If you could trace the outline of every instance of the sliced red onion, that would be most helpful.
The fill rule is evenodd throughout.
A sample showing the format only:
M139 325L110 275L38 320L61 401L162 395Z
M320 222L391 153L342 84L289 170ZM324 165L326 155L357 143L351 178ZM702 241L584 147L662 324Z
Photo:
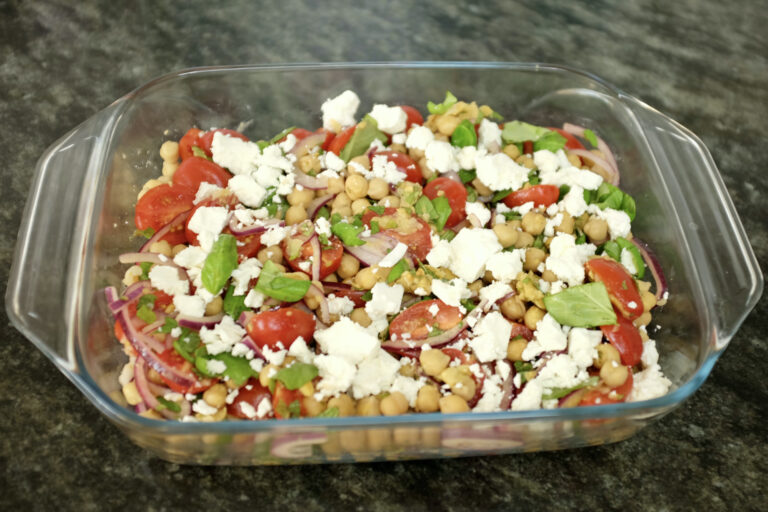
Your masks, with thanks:
M245 236L262 233L273 226L283 226L285 225L284 221L277 219L270 219L259 221L259 224L250 226L241 226L236 217L232 215L229 222L229 228L233 235L238 236Z
M454 171L450 171L439 175L442 177L448 178L457 182L463 186L464 185L458 173Z
M326 133L319 133L307 136L296 143L289 153L295 155L297 160L308 153L310 149L321 144L325 141Z
M467 219L472 226L476 228L481 228L484 226L481 222L479 218L473 213L467 217Z
M345 290L343 291L351 290L352 286L346 283L340 282L322 281L323 288L328 290L331 292L339 290Z
M195 317L180 315L176 317L178 324L183 327L187 327L192 329L199 330L203 327L212 328L221 321L224 315L223 313L215 315L200 317Z
M300 171L294 171L295 180L295 184L300 185L307 189L313 190L317 190L326 189L328 186L328 182L327 178L323 177L314 177Z
M510 364L510 370L506 379L502 383L502 398L499 407L503 410L509 410L516 395L516 389L514 385L514 379L515 373L514 366Z
M617 162L613 153L609 146L603 139L596 135L595 134L598 144L598 148L603 154L606 160L616 173L616 179L617 181L614 185L618 186L619 172ZM571 134L579 136L583 138L584 134L585 128L580 126L568 123L563 124L563 130Z
M345 246L345 249L362 263L367 266L375 265L379 263L386 255L390 251L398 244L397 240L382 233L378 233L367 237L358 237L366 243L360 246Z
M146 334L150 333L156 329L157 329L163 325L165 321L165 315L161 313L155 312L156 317L156 321L150 324L148 324L143 328L142 328L141 332Z
M655 294L657 301L662 299L664 295L668 290L667 282L661 265L655 255L647 244L636 237L633 237L630 241L637 247L650 271L654 278L655 284Z
M433 348L441 347L450 344L460 334L467 328L467 323L463 321L452 328L436 336L418 340L389 340L381 344L382 349L395 352L418 350L420 354L421 346L426 344Z
M261 350L257 345L253 339L247 334L239 341L242 343L254 352L254 356L258 358L266 361L266 358Z
M156 409L159 405L155 395L149 390L149 382L146 373L147 369L146 364L143 358L139 357L135 360L134 371L134 381L138 392L147 407L151 409Z
M317 214L322 207L335 198L336 194L327 194L316 198L311 202L307 208L308 219L309 218L314 220Z
M170 230L185 223L191 212L191 209L178 215L167 224L159 230L141 247L140 252L147 252L153 243L160 241Z
M319 240L317 236L312 236L310 243L312 248L311 267L311 275L312 281L320 281L320 273L322 257L320 244Z
M583 159L590 160L604 169L609 175L609 182L615 186L619 186L619 176L618 171L605 160L585 149L569 149L569 152L578 156Z
M256 314L250 311L244 311L239 317L236 322L242 327L247 329L247 327L252 317Z
M119 262L125 264L148 262L155 264L166 265L176 267L178 267L171 258L157 253L143 252L138 252L136 253L126 253L119 255Z
M142 400L142 402L134 406L134 409L136 413L142 413L148 410L148 409L146 405Z
M105 290L105 294L108 302L108 306L113 313L116 313L142 295L144 290L149 287L149 282L145 280L146 281L139 281L127 288L123 295L124 299L119 296L115 287L107 287Z

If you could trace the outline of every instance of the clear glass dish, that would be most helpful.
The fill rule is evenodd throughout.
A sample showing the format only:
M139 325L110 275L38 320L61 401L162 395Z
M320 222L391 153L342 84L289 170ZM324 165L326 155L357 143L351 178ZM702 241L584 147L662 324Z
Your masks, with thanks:
M379 63L224 67L187 70L161 77L123 97L63 137L46 151L39 161L21 227L5 302L11 322L42 350L103 414L139 445L172 462L198 464L272 464L444 457L560 449L620 441L678 406L700 386L762 293L763 279L751 247L710 154L696 136L661 113L590 74L559 66L510 63ZM368 112L373 102L422 105L429 99L441 99L446 91L490 105L507 117L550 126L570 122L596 129L614 149L621 171L622 187L635 197L639 214L633 232L652 246L665 269L670 290L670 302L654 316L662 368L674 385L670 394L650 401L591 407L536 411L277 420L255 422L187 423L147 420L126 407L116 378L126 358L112 333L112 324L101 291L106 285L119 285L124 269L118 262L118 255L134 248L133 206L141 185L160 171L159 143L178 138L190 127L231 127L252 120L245 132L255 140L269 136L290 124L309 127L319 125L319 104L349 87L364 101L359 111Z

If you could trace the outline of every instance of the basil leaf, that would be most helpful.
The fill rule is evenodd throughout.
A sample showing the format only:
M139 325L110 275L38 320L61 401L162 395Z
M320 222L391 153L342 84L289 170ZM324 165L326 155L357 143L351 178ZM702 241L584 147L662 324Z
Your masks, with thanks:
M379 215L383 215L385 211L385 207L380 205L372 205L368 206L368 209L372 211L376 214Z
M152 294L146 294L141 296L138 300L137 305L137 309L145 306L151 309L153 308L155 303L157 299L156 295Z
M200 347L201 341L198 332L186 328L182 328L182 334L173 343L173 347L176 351L176 352L187 360L194 363L196 358L195 356L197 350L201 348L205 351L205 347Z
M541 399L545 400L558 399L566 396L574 391L590 386L596 386L599 382L599 377L593 376L574 386L567 388L554 387L550 389L549 393L543 394Z
M540 234L536 236L533 243L533 247L539 249L543 249L545 248L544 239L544 235L545 234L541 233Z
M146 238L149 239L155 234L155 232L154 228L150 227L147 228L143 230L138 230L138 229L134 231L134 236L141 236Z
M514 220L520 220L522 219L522 215L518 212L514 211L507 211L502 213L502 214L505 218L507 221Z
M437 218L437 213L434 206L427 196L421 196L414 206L415 213L424 220L429 221L433 219Z
M145 306L138 307L136 311L136 316L147 324L153 324L157 319L155 312L149 306L143 305Z
M362 300L367 301L365 302L372 300L372 293L371 291L367 291L361 296Z
M340 152L339 156L343 161L348 162L353 158L362 154L367 150L372 142L377 139L383 142L387 142L387 136L378 129L377 122L370 115L366 115L362 121L358 124L349 140Z
M291 403L288 407L288 411L290 415L290 417L295 418L300 417L301 413L301 405L299 400L298 399L291 402Z
M166 317L163 325L159 328L158 328L157 332L161 333L166 334L170 333L174 328L178 327L178 323L175 319L170 317Z
M205 151L199 147L197 146L192 146L191 151L192 149L193 156L203 158L207 160L212 161L211 157L209 157Z
M464 184L468 183L472 181L476 178L476 171L474 170L460 170L458 173L459 177Z
M311 285L310 281L285 277L275 263L268 259L263 267L258 279L255 289L266 295L285 302L296 302L302 299Z
M445 114L453 105L457 103L457 99L450 91L446 91L445 99L441 104L436 104L431 101L428 102L427 107L430 114Z
M370 223L371 229L371 233L374 234L380 232L380 229L378 221L374 220L371 220Z
M474 202L477 200L478 194L477 190L473 187L465 184L465 188L467 192L467 202Z
M408 267L407 263L405 259L401 259L391 268L387 277L387 283L390 284L396 281L403 273Z
M461 299L460 303L463 305L467 312L470 312L478 306L475 303L469 299Z
M235 296L234 293L235 287L231 285L228 289L223 302L223 311L229 316L237 320L243 312L250 310L244 303L245 295Z
M195 366L198 372L207 377L213 377L226 376L240 387L247 382L249 378L257 375L251 367L247 359L235 356L229 353L222 353L212 356L208 354L205 347L201 346L195 352ZM221 374L214 374L208 371L208 361L215 360L223 362L227 367Z
M533 151L547 150L555 152L565 147L567 139L555 131L549 131L533 142Z
M636 213L636 205L634 199L629 195L625 193L618 188L604 181L596 191L591 191L588 195L586 190L583 197L588 204L595 204L601 209L609 208L623 211L629 216L630 221L634 220Z
M559 191L558 202L562 201L563 198L567 195L571 188L569 185L565 184L559 187Z
M158 410L167 409L173 412L177 413L181 412L181 408L179 404L175 402L168 400L161 396L157 396L156 398L160 405L160 407L157 407Z
M142 273L139 278L141 280L149 280L149 275L148 275L150 270L153 265L151 262L140 262L139 265L142 271Z
M504 127L502 131L502 138L505 143L521 143L527 141L536 141L540 138L548 133L553 133L549 129L533 125L520 121L512 121L504 124Z
M202 283L206 290L213 294L218 294L222 289L231 275L231 274L237 267L237 251L236 240L234 236L227 234L221 234L214 244L204 263L201 274Z
M520 373L529 371L533 371L533 367L532 363L528 362L520 361L516 361L515 360L514 365L516 372Z
M558 293L544 296L543 300L547 311L559 324L575 327L593 327L616 324L617 319L605 286L602 282L594 282L568 288Z
M287 389L292 390L298 389L318 376L319 372L317 367L313 365L299 362L296 362L288 367L278 371L274 378L283 383Z
M601 247L602 251L617 262L621 262L621 257L623 250L627 250L630 254L636 270L636 276L641 279L645 273L645 263L637 247L630 241L622 237L616 238L618 239L608 241Z
M329 219L330 217L330 212L327 206L322 206L324 207L321 207L317 214L317 218L321 218Z
M339 415L339 411L338 407L334 407L327 409L316 416L317 417L338 417Z
M331 225L331 229L332 233L339 237L344 244L348 246L360 246L366 243L357 237L365 229L361 226L358 226L345 222L339 222Z
M451 136L451 144L456 147L476 146L478 141L474 126L470 121L465 119L460 123L457 126Z
M538 170L533 170L528 173L528 183L532 185L538 185L540 182L539 174Z
M457 234L457 233L449 229L440 233L440 238L444 240L450 241L454 239Z
M276 143L288 135L296 129L294 125L283 130L277 134L269 140L267 145L272 145Z
M506 190L497 191L492 198L492 202L497 202L507 197L512 191L512 189L504 189Z
M446 197L442 196L438 196L431 200L435 211L437 215L436 224L438 231L442 231L448 218L449 218L452 213L452 210L450 206L450 203Z
M598 145L597 137L593 131L589 129L585 129L583 135L586 140L594 147L596 148Z
M603 244L602 249L602 253L608 254L608 256L616 261L620 262L621 247L619 245L614 239Z

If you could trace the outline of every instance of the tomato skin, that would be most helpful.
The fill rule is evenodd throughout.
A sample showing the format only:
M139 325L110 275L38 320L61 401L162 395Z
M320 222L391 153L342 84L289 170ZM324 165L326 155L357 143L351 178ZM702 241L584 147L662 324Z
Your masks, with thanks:
M293 135L297 141L305 138L314 133L304 128L296 128L289 133ZM284 141L288 136L281 138L279 142Z
M415 230L405 230L398 227L392 228L381 229L381 232L396 239L404 244L408 246L410 253L418 259L423 261L432 248L431 231L430 225L420 218L415 216L410 218L421 226ZM362 217L362 221L366 226L370 227L372 221L378 217L393 216L397 214L397 209L389 207L384 210L382 215L377 214L371 210L366 210Z
M157 231L166 225L178 215L192 208L195 192L187 187L166 184L162 184L147 191L137 202L135 212L135 226L140 230L151 228Z
M621 263L609 258L600 257L591 259L585 263L586 270L592 281L599 281L605 285L611 301L620 314L619 316L623 316L632 320L643 314L644 310L642 301L634 279L628 272Z
M173 183L178 186L184 186L191 189L196 192L202 182L207 182L225 188L232 175L219 165L209 160L199 157L194 156L184 160L175 172L172 179Z
M624 384L612 389L619 397L615 398L610 396L610 391L606 393L599 389L594 389L590 390L584 395L578 405L581 406L604 405L625 402L633 386L633 375L630 368L628 376Z
M512 192L503 199L505 205L511 208L521 206L526 203L533 201L535 206L541 206L546 207L557 202L559 197L560 191L556 185L536 185L522 189Z
M622 364L631 367L640 362L643 349L643 344L642 339L638 330L631 321L625 318L617 311L617 319L618 323L614 325L601 326L602 333L608 340L610 344L614 346L620 354Z
M260 241L261 237L261 234L254 234L250 235L237 236L237 246L238 260L240 263L246 259L255 257L262 245ZM225 228L225 232L229 232L229 228Z
M438 298L414 304L396 316L390 325L390 335L395 336L400 340L405 333L411 334L410 340L422 340L429 338L429 327L436 325L443 331L451 329L461 322L462 316L459 308L447 305ZM437 313L434 317L428 309L434 305L439 308Z
M202 131L196 128L190 128L187 132L179 141L179 156L182 161L195 155L192 150L192 147L197 145L198 138Z
M172 348L170 348L156 355L167 365L184 374L194 382L190 386L185 386L166 378L162 373L158 372L161 378L166 384L170 388L174 391L182 394L191 393L197 394L207 389L212 386L215 380L207 378L199 379L193 371L193 365Z
M324 151L329 151L329 147L331 143L335 138L336 134L324 128L320 128L314 132L317 133L325 133L325 139L321 146Z
M405 180L415 183L423 183L424 179L420 169L416 162L407 155L393 151L386 150L375 152L370 155L371 160L376 156L385 156L389 162L394 163L399 171L406 174Z
M267 347L273 350L278 349L278 342L282 342L283 348L289 349L292 343L300 336L306 341L311 340L315 329L315 319L313 315L292 307L285 307L274 310L266 311L253 315L246 328L249 335L259 348Z
M285 419L291 416L284 414L286 408L293 402L298 400L301 406L301 410L300 414L302 417L306 415L306 410L303 403L303 396L299 390L290 390L285 387L282 382L276 380L275 389L272 400L275 417L279 419Z
M214 136L217 132L246 141L250 141L247 137L241 133L237 131L229 129L213 129L200 134L196 145L205 152L207 156L211 157L212 155L211 147Z
M321 247L321 263L319 277L321 280L336 271L340 265L344 250L342 242L335 236L328 238L331 246L327 248ZM284 258L292 269L303 272L311 277L311 266L309 271L302 269L299 264L310 261L310 257L314 256L314 251L311 242L307 241L301 247L299 256L292 259L289 258L288 249L288 239L285 239L282 243Z
M512 329L510 336L510 340L517 338L519 336L523 337L525 340L530 341L532 340L534 335L533 331L523 324L515 322L510 322Z
M338 156L344 147L352 136L357 126L353 126L345 129L337 135L328 143L328 147L327 151L332 152Z
M405 131L407 132L413 125L423 125L424 119L421 113L415 108L411 106L405 105L399 106L405 111L407 118Z
M449 228L454 226L466 218L465 208L468 196L466 190L463 185L447 177L439 177L427 184L424 188L424 195L431 199L443 195L448 199L452 212L446 222L445 226Z
M566 139L565 149L585 149L582 143L573 135L559 128L549 127L550 130L555 131Z
M361 297L366 293L364 290L344 289L335 289L325 294L328 295L332 294L338 297L345 297L349 299L353 302L355 308L365 307L366 301Z
M254 410L258 410L259 405L263 400L272 401L272 396L268 388L261 385L258 379L254 378L250 378L245 385L239 388L238 393L231 404L227 404L227 414L243 419L266 419L272 415L270 413L263 418L249 418L243 411L240 404L245 403L249 404Z

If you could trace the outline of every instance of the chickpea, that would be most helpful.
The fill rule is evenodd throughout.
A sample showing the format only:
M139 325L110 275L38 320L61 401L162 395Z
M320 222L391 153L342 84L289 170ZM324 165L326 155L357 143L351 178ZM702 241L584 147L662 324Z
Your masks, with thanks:
M604 220L596 217L592 217L584 224L583 231L589 237L590 241L596 244L600 244L606 241L608 237L608 223Z
M396 391L391 393L381 400L380 407L381 413L386 416L393 416L403 414L408 410L409 405L407 400L401 392Z
M162 241L152 243L149 248L149 252L161 254L167 257L172 257L172 250L170 244L164 240L160 240Z
M368 182L365 177L358 174L354 174L347 177L345 184L345 190L346 194L350 200L354 200L362 198L366 196L368 191Z
M141 416L149 419L162 420L165 418L159 413L153 409L148 409L138 414Z
M419 444L420 440L419 430L417 428L407 427L399 427L393 429L393 440L396 445L405 446L414 446Z
M581 168L582 164L580 157L576 155L569 153L568 152L567 158L570 164L575 167L577 168Z
M222 311L223 303L223 299L219 296L215 296L211 301L211 302L206 305L205 312L206 316L210 316L217 315Z
M450 357L438 349L429 349L431 350L422 351L419 357L419 360L425 373L430 376L434 377L438 375L447 368L450 361Z
M177 162L179 158L179 146L178 142L168 140L164 142L161 146L159 152L160 156L164 161Z
M518 320L523 317L526 311L525 306L521 299L517 296L513 296L504 300L500 305L501 313L507 318L511 320Z
M383 179L378 177L373 179L369 182L368 189L368 196L377 201L389 195L390 191L389 184Z
M555 227L555 231L568 234L572 234L574 230L575 225L575 221L571 215L567 212L562 212L562 219L559 225Z
M546 252L540 248L531 247L526 250L525 257L524 266L524 270L529 271L533 271L537 270L539 266L543 263L547 256Z
M338 408L340 417L352 416L356 413L356 408L354 400L347 394L340 394L339 396L331 398L328 402L328 409L334 408L334 407Z
M344 253L342 257L340 265L337 271L338 275L343 279L349 278L355 276L358 272L360 268L360 264L359 260L350 254Z
M332 194L337 194L343 191L345 184L343 178L339 177L333 177L328 179L327 193Z
M503 153L504 153L512 159L515 160L520 157L520 152L518 148L515 144L509 144L502 149Z
M375 452L382 451L392 443L390 430L386 429L371 429L366 431L366 437L369 449Z
M651 313L648 311L646 311L633 321L634 325L638 327L642 326L646 326L650 323L652 316L651 318Z
M353 158L350 160L350 164L354 163L359 165L363 167L364 169L369 170L371 169L371 162L368 156L364 154ZM356 166L352 166L353 169Z
M361 214L370 206L370 202L365 198L361 198L353 201L351 205L351 210L353 215Z
M143 402L143 400L140 395L137 389L136 385L134 381L130 381L122 387L122 392L128 404L133 406Z
M359 452L365 449L366 439L366 434L364 430L345 430L339 432L339 439L341 447L346 451L352 453Z
M477 279L479 280L474 281L468 285L468 288L473 295L476 296L478 295L480 291L485 285L485 284L482 279Z
M332 209L336 209L349 206L351 205L351 199L349 195L345 192L340 192L335 197L331 204Z
M453 394L449 394L440 398L439 403L440 411L445 414L467 412L470 410L467 401L461 397Z
M650 291L651 283L646 281L637 280L636 282L638 290L641 294L644 292L648 292Z
M351 206L343 206L345 207L336 208L332 208L331 212L332 216L334 214L338 214L343 218L349 217L353 215L352 214Z
M526 348L528 343L526 339L522 338L518 338L510 341L508 345L507 352L507 358L512 361L522 361L522 353Z
M276 365L272 364L267 364L269 365L264 366L259 374L259 381L262 386L267 387L270 381L278 371L280 369Z
M518 231L507 223L500 223L492 227L493 231L496 235L502 247L506 248L513 245L517 241L519 233Z
M615 362L611 362L602 366L600 370L600 377L608 387L614 388L622 385L628 377L629 372L628 367Z
M209 405L218 409L219 408L225 406L225 401L227 394L227 388L224 384L218 383L212 386L203 393L203 400Z
M381 199L378 203L380 206L396 208L400 206L400 198L395 195L388 195Z
M289 205L294 206L300 206L304 208L307 208L314 198L314 191L309 189L304 188L300 190L296 187L293 191L286 196Z
M357 308L352 311L350 315L350 319L363 327L367 327L373 322L370 318L364 308Z
M257 258L263 265L268 260L278 264L282 263L283 259L283 255L282 251L280 247L276 245L261 249L257 254Z
M362 399L357 403L357 415L362 416L378 416L382 413L380 411L379 400L374 396L370 396Z
M187 248L187 245L183 244L176 244L172 249L172 256L174 257L177 255L182 251Z
M138 282L140 277L143 273L140 266L136 265L131 265L126 271L123 278L123 282L126 286L130 286Z
M408 156L415 161L418 162L425 156L424 150L419 149L415 148L409 148L408 151Z
M400 153L406 153L406 147L402 144L397 144L393 143L387 148L388 150Z
M376 283L384 281L386 279L388 272L380 269L376 266L372 266L361 269L357 274L354 279L358 287L362 289L369 290L373 288Z
M299 205L295 205L288 208L285 214L285 223L288 225L294 225L302 222L308 218L308 215L306 210L303 206Z
M515 161L520 165L529 169L531 169L535 168L535 164L533 158L532 158L528 155L522 155L515 160Z
M476 189L479 195L484 196L492 195L493 191L484 184L479 178L476 178L471 181L472 186Z
M426 385L419 389L416 401L416 410L423 412L436 412L439 408L440 391L434 386L430 385Z
M530 211L523 216L521 223L523 230L535 236L536 236L542 233L546 225L546 217L540 213L532 211Z
M534 242L534 236L529 233L525 231L520 231L522 232L518 232L518 237L513 246L520 249L532 246Z
M535 330L538 323L544 316L545 312L537 306L531 306L526 312L524 316L524 322L527 327L532 330Z
M644 311L648 312L655 307L656 303L656 299L655 295L647 291L643 291L645 292L641 292L641 298L644 310Z
M325 410L325 405L317 400L312 396L307 396L302 399L302 405L308 416L315 417L321 413Z
M436 124L438 131L442 134L448 136L452 135L456 128L460 122L459 118L455 116L445 114L441 116L437 119Z
M179 162L164 161L162 165L162 176L165 178L172 178L179 166Z
M426 180L430 180L436 173L431 169L429 167L426 162L426 159L423 155L417 162L422 174L422 177Z
M299 158L297 164L300 170L305 173L316 172L320 171L322 167L319 157L315 154L308 154Z
M598 357L593 361L594 367L601 368L604 366L613 362L620 363L620 355L617 349L612 345L608 343L602 343L597 346Z

